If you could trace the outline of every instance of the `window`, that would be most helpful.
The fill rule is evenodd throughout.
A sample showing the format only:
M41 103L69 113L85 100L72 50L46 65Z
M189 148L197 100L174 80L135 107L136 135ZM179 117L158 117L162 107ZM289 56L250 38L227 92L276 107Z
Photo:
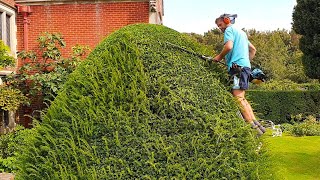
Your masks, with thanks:
M10 112L6 111L5 111L0 108L0 129L3 128L7 127L9 124L9 117L8 113ZM0 85L1 85L3 84L1 76L0 77ZM4 132L0 132L0 134L2 133Z
M16 57L16 44L17 40L16 39L16 15L14 10L4 5L0 4L0 38L6 45L10 47L11 52L14 57Z
M10 21L11 15L10 17L7 13L6 15L6 35L7 35L6 39L6 43L10 48L11 46L10 38L11 30L11 25Z
M6 45L10 47L11 53L15 58L16 56L16 46L17 42L16 37L16 15L15 10L5 5L0 2L0 38ZM5 111L0 108L0 130L1 130L10 124L11 120L10 115L11 112ZM10 71L2 70L0 68L0 74L3 75ZM2 84L1 75L0 77L0 85Z
M7 127L9 124L9 117L8 113L10 112L6 111L3 111L5 110L0 109L0 122L1 120L0 126L5 127Z

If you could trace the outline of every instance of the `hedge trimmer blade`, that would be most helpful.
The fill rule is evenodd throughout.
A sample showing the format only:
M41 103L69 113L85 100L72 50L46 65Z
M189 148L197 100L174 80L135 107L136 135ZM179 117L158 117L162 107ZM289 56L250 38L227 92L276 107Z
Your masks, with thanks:
M251 82L253 80L256 80L252 82L255 84L258 84L262 82L265 82L265 75L262 70L256 68L252 70L251 78ZM165 43L167 44L182 51L197 57L206 61L208 60L208 56L202 55L194 52L190 50L188 50L182 47L172 43L168 42ZM228 66L224 63L219 61L214 61L224 65L224 66ZM211 62L210 60L209 62Z
M203 56L192 51L186 49L182 47L172 43L168 42L166 42L167 44L171 46L180 50L189 54L191 54L202 59L204 59L201 57Z
M201 59L206 61L208 60L208 56L202 55L194 52L190 50L188 50L182 47L172 43L168 42L165 43L167 44L182 51L197 57ZM216 61L217 62L226 66L226 64L222 63L224 62ZM211 62L210 60L209 62Z

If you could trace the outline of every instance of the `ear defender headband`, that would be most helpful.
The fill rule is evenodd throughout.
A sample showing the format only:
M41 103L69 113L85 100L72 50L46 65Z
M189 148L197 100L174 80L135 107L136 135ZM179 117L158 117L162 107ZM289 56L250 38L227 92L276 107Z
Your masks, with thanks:
M223 18L223 22L226 24L231 24L229 23L234 24L235 22L235 18L237 18L237 14L223 14L219 17L222 18Z

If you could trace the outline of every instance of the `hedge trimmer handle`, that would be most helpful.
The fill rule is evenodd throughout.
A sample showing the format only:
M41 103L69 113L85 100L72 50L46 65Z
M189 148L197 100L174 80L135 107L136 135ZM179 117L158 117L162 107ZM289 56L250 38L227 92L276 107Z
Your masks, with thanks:
M201 54L201 58L204 60L209 61L214 61L213 57L202 55Z

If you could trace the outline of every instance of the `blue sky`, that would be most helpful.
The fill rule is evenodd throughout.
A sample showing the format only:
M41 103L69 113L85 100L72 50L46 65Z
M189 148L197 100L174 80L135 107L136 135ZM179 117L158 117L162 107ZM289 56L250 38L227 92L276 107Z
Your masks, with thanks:
M296 0L164 0L164 18L163 16L164 25L181 32L192 32L202 34L213 28L216 28L214 21L220 15L224 13L234 14L238 14L235 25L241 28L250 29L255 29L260 31L264 31L280 29L284 29L291 30L292 16L293 9L296 4Z

